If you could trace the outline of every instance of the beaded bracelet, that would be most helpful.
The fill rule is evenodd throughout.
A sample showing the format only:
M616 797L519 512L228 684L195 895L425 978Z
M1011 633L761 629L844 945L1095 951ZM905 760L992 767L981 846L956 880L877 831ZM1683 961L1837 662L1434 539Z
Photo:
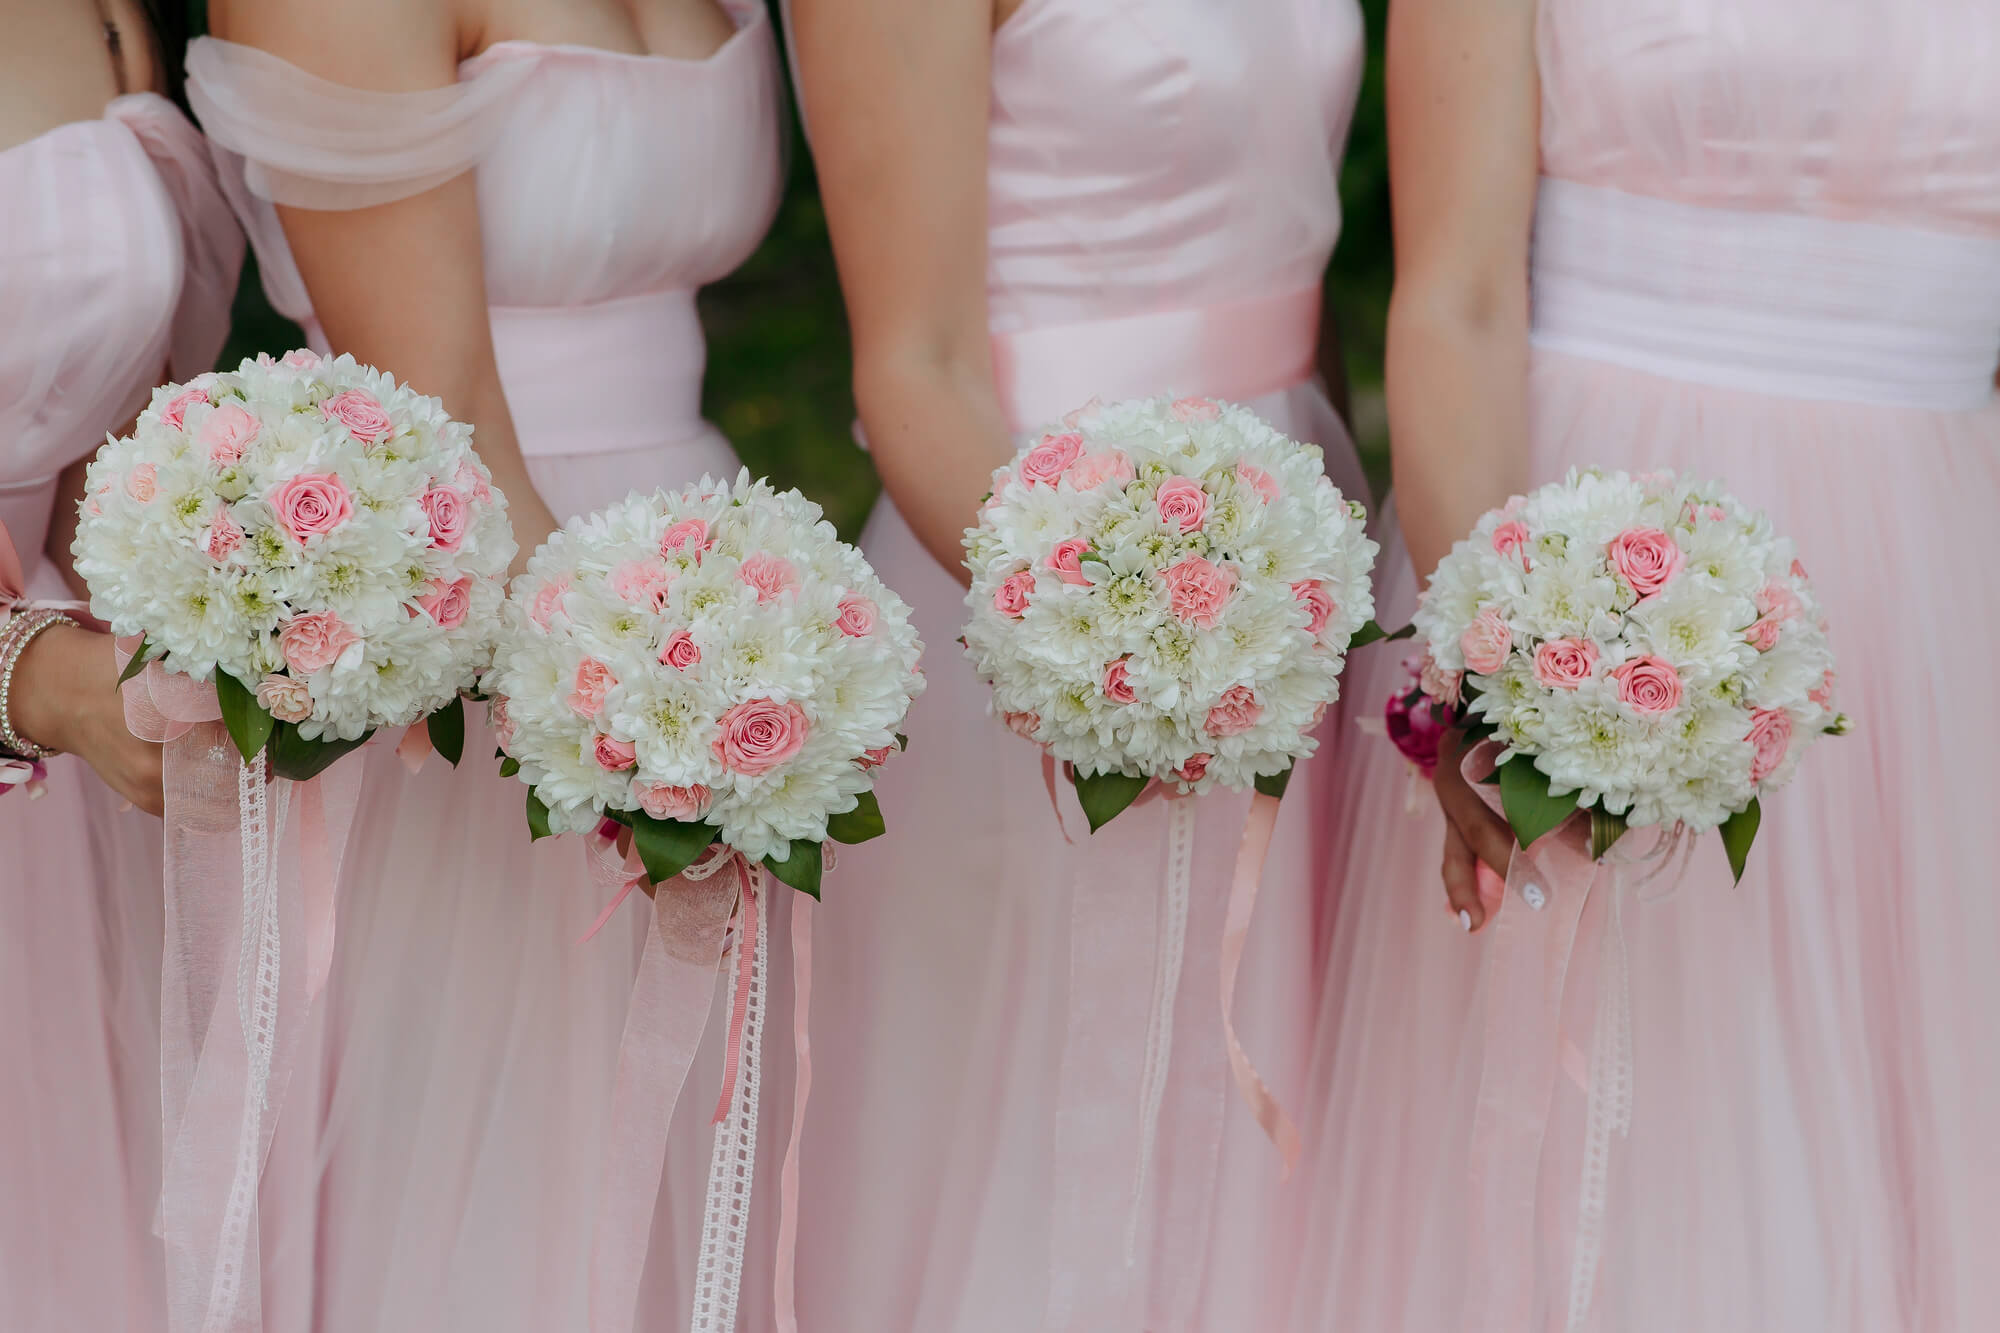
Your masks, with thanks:
M44 631L58 624L77 627L77 622L62 612L45 609L32 609L13 615L0 633L0 752L31 761L44 760L59 752L37 744L21 735L14 727L11 715L11 686L19 660L31 642Z

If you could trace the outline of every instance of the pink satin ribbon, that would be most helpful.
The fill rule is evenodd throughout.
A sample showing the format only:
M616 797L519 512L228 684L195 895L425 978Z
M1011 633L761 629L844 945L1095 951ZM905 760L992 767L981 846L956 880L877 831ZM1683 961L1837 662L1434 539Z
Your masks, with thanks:
M1221 987L1222 1016L1230 1061L1238 1091L1283 1160L1285 1177L1289 1177L1301 1154L1300 1132L1252 1064L1239 1039L1233 1021L1233 996L1265 863L1275 828L1280 802L1277 797L1256 794L1247 819L1233 875L1222 942Z

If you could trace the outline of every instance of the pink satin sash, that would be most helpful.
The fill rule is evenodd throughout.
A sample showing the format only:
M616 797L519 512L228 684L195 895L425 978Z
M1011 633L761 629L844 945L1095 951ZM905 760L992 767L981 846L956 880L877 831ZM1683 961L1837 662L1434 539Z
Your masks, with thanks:
M1003 409L1016 432L1055 421L1094 398L1106 401L1166 394L1207 396L1242 402L1308 381L1314 372L1322 294L1313 288L1194 309L1171 310L1000 334L992 338L995 379Z

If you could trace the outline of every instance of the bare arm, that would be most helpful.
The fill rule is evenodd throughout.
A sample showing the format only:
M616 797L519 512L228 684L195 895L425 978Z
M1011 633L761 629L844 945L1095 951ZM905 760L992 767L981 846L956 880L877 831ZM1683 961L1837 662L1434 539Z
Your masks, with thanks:
M1386 384L1399 515L1416 569L1426 576L1485 510L1526 488L1527 264L1538 169L1539 88L1534 49L1535 0L1396 0L1390 12L1387 54L1390 156L1397 270L1388 323Z
M797 0L794 18L803 105L812 130L822 192L853 334L855 398L883 484L928 551L962 579L962 531L973 522L994 470L1014 451L993 381L985 292L987 205L986 182L992 0Z
M517 568L556 524L529 479L498 373L491 340L474 176L469 171L421 195L348 212L279 208L280 219L316 312L332 346L442 399L448 411L474 425L476 447L507 497L521 551ZM447 0L345 0L337 12L303 0L229 0L210 5L216 34L272 53L336 83L377 91L414 91L453 84L464 38Z
M1389 320L1386 382L1399 515L1415 568L1428 574L1485 510L1527 487L1528 253L1538 172L1539 89L1534 47L1535 0L1396 0L1390 12L1387 74L1397 273ZM1449 902L1469 930L1483 926L1489 912L1479 893L1476 860L1504 875L1512 850L1512 835L1462 780L1455 743L1446 747L1434 786L1447 820L1441 872Z

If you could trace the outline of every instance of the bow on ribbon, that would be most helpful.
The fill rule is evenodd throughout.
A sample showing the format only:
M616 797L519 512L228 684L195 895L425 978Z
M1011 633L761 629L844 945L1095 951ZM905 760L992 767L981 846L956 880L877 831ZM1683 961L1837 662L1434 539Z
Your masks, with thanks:
M338 764L308 783L269 778L262 753L245 764L228 735L213 686L152 664L122 685L126 723L136 737L164 745L166 942L162 980L162 1089L165 1165L157 1228L167 1244L170 1327L177 1333L252 1333L262 1327L257 1219L258 1184L310 1007L326 986L333 954L338 873L360 793L360 764ZM126 638L117 649L127 662L141 641ZM305 957L285 963L302 938Z
M733 1333L736 1324L756 1143L761 1039L767 990L769 904L763 869L719 843L678 877L654 889L649 928L623 1031L591 1256L590 1317L594 1333L631 1333L673 1112L708 1023L725 949L734 948L731 1012L712 1154L691 1322L692 1333ZM792 930L796 1080L790 1136L780 1176L781 1209L774 1291L779 1333L798 1333L794 1294L799 1144L810 1081L811 897L800 893L795 900ZM600 832L588 848L593 880L612 900L583 940L594 936L647 876L635 852L619 855L612 837Z

